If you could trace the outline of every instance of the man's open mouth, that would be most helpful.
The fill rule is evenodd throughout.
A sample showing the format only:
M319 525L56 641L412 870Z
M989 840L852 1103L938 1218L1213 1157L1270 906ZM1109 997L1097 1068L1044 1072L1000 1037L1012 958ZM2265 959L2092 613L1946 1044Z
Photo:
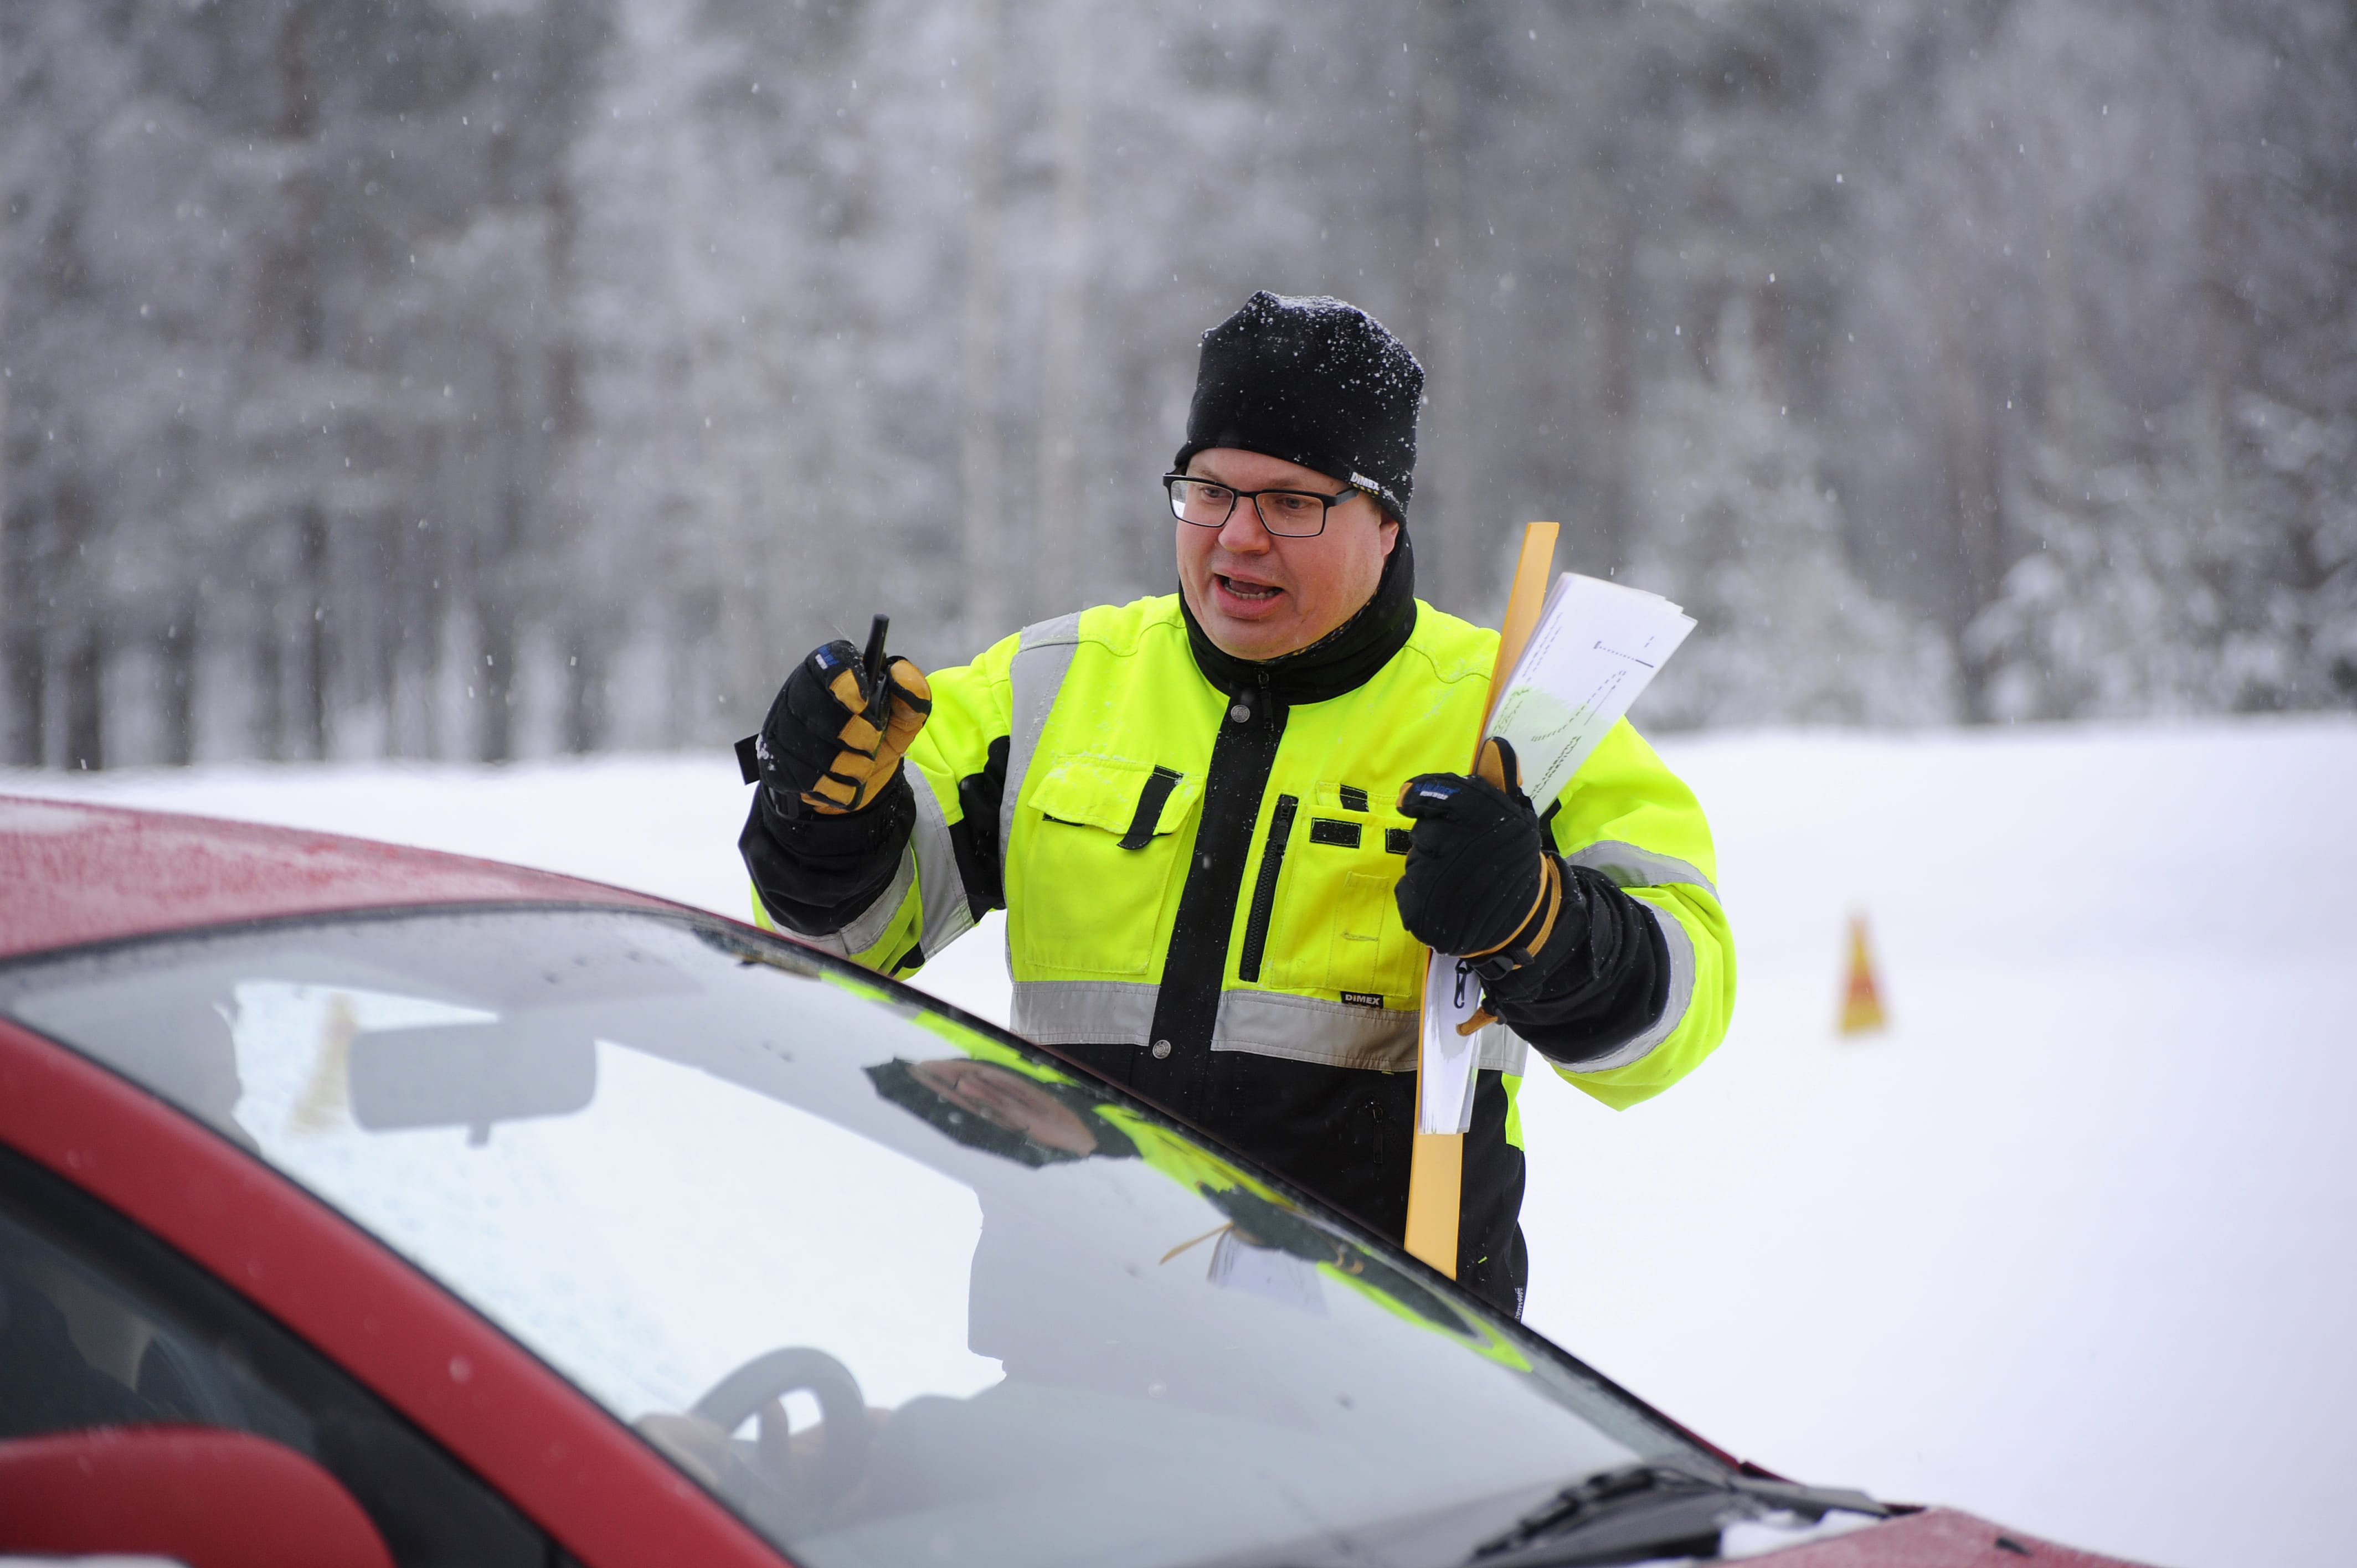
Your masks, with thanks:
M1215 580L1225 592L1245 600L1262 601L1276 597L1284 590L1268 585L1248 582L1223 575L1215 575Z

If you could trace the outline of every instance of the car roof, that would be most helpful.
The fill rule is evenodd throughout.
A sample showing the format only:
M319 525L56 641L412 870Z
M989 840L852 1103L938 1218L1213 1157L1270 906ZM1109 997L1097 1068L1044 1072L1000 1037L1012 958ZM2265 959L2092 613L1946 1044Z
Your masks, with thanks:
M332 834L171 813L0 795L0 958L186 929L295 915L431 905L533 902L620 904L674 909L680 906L642 894L517 866Z

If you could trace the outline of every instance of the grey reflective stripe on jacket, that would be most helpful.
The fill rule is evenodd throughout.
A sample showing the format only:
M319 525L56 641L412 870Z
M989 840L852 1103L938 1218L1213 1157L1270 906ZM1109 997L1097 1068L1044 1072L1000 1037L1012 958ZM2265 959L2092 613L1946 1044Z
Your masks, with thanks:
M1392 1071L1413 1070L1416 1065L1417 1015L1395 1010L1379 1010L1279 993L1230 988L1222 993L1211 1047L1330 1066ZM1016 1033L1042 1045L1126 1045L1147 1047L1159 987L1154 983L1104 981L1038 981L1015 983L1011 1026ZM1670 971L1663 1013L1648 1027L1603 1056L1560 1070L1594 1073L1625 1067L1643 1058L1674 1033L1690 1007L1696 979L1693 940L1675 914L1647 900L1638 899L1662 932ZM1481 1031L1479 1067L1519 1076L1526 1069L1529 1047L1502 1024L1494 1022Z
M1391 1071L1415 1070L1419 1018L1416 1014L1368 1008L1319 999L1267 992L1231 990L1222 994L1211 1048L1246 1052L1311 1063ZM1478 1067L1519 1076L1524 1069L1528 1047L1503 1026L1496 1023L1480 1031Z
M913 834L910 843L905 847L894 875L879 897L836 934L797 938L846 959L867 950L880 940L892 919L898 913L918 875L917 841ZM920 817L921 829L922 803L931 795L930 789L919 784L914 790L920 803Z
M917 944L923 954L933 955L975 924L949 828L934 791L910 770L909 775L916 809L916 823L893 877L879 897L842 929L834 935L802 939L845 958L864 951L880 940L903 905L912 881L918 883L923 920Z
M1002 887L1018 800L1030 765L1080 644L1080 611L1023 628L1011 668L1009 751L1000 805L998 838Z
M1719 902L1715 886L1692 863L1655 853L1622 841L1602 841L1586 845L1564 857L1569 864L1599 871L1620 887L1682 885L1698 886Z
M1051 1046L1093 1044L1146 1046L1159 990L1156 983L1104 981L1015 982L1009 1027L1016 1033L1036 1043Z
M922 927L918 939L920 950L927 955L936 954L974 924L970 899L960 871L952 833L934 791L920 779L915 779L917 818L909 847L919 866Z
M1417 1015L1266 991L1231 989L1222 993L1211 1047L1329 1066L1390 1071L1415 1069ZM1044 1045L1151 1045L1150 1033L1159 987L1148 982L1039 981L1015 983L1011 1028L1025 1037ZM1525 1069L1527 1046L1501 1025L1482 1031L1480 1066L1518 1075Z

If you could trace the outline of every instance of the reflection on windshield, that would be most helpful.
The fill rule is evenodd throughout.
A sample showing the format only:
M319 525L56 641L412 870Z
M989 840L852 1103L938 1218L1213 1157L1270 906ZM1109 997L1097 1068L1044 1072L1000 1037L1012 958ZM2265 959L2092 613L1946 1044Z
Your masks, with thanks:
M945 1058L916 1062L897 1058L865 1069L880 1096L906 1109L962 1144L1035 1166L1093 1155L1135 1155L1135 1145L1096 1112L1104 1108L1098 1098L1066 1081L1027 1078L1006 1068L967 1058Z
M1442 1561L1571 1474L1692 1449L1534 1342L1141 1109L1082 1081L1048 1058L893 996L867 978L730 929L642 915L551 912L421 917L290 927L0 972L0 1008L153 1084L344 1209L501 1325L804 1561L1188 1562L1352 1538L1404 1518L1470 1509L1465 1530L1435 1544Z

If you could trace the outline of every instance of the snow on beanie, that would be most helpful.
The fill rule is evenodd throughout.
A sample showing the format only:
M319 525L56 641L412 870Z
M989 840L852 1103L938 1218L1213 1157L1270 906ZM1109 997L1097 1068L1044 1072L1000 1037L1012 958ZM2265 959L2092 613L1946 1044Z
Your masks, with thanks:
M1403 521L1412 489L1416 421L1424 380L1424 370L1407 348L1366 313L1340 300L1323 296L1295 297L1261 291L1202 338L1198 379L1185 438L1173 467L1181 472L1194 454L1211 447L1237 447L1295 462L1362 489Z

